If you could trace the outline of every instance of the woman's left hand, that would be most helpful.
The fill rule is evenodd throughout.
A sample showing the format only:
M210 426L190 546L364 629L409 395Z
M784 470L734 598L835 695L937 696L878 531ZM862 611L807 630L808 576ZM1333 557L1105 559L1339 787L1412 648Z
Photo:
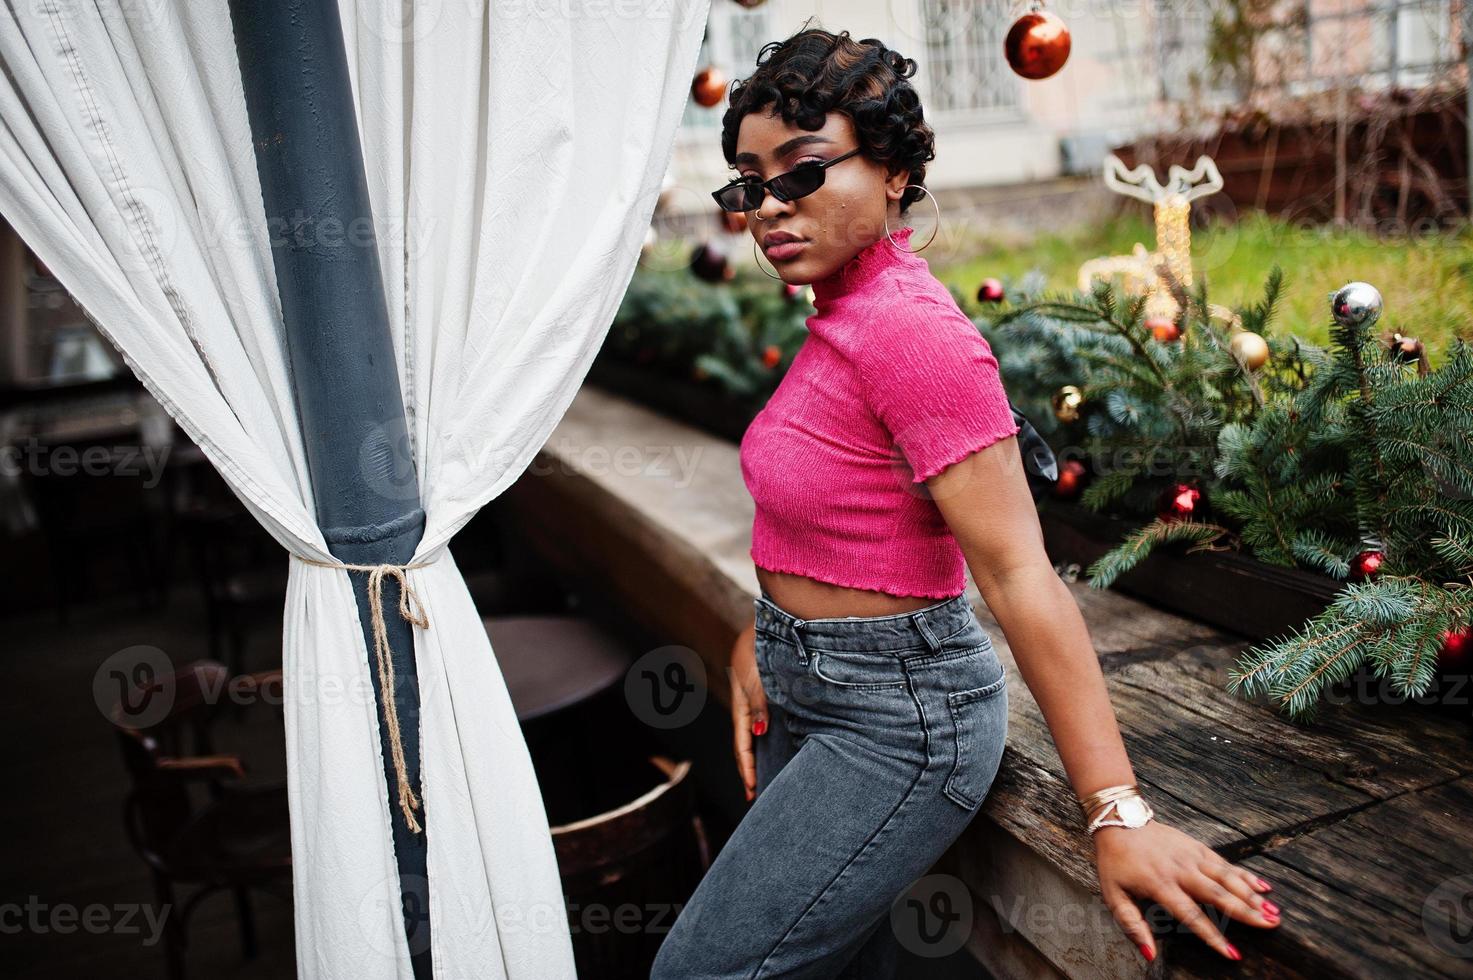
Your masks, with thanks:
M1260 894L1271 890L1269 883L1252 872L1226 861L1210 848L1186 834L1153 819L1140 828L1102 827L1094 833L1095 857L1102 897L1121 929L1137 944L1147 961L1156 958L1155 938L1133 899L1153 899L1225 957L1238 961L1242 955L1226 939L1198 903L1212 905L1233 919L1258 927L1275 927L1280 921L1278 908Z

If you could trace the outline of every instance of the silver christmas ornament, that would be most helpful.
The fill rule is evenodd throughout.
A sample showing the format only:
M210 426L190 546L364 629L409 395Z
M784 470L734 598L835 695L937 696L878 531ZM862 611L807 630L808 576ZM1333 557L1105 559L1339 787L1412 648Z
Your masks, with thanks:
M1340 288L1331 297L1332 316L1341 326L1370 326L1380 317L1383 307L1383 299L1376 287L1364 282L1351 282Z

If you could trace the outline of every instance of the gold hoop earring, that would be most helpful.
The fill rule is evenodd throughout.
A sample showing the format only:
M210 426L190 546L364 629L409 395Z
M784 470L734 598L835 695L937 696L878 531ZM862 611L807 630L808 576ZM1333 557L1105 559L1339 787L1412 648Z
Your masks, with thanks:
M760 270L771 278L782 281L786 281L779 275L774 275L766 270L762 265L760 259L760 255L758 251L756 238L753 239L754 260Z
M939 232L941 221L939 206L931 192L922 185L906 184L906 188L915 187L925 192L925 197L931 201L936 210L936 227L924 245L915 249L905 249L896 244L888 226L888 208L885 217L885 223L886 237L892 248L904 253L913 254L923 250L930 245Z

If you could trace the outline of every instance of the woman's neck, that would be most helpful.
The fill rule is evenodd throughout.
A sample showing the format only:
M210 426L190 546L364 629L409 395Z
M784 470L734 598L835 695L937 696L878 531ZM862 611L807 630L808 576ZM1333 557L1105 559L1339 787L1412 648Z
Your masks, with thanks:
M908 243L914 228L905 226L868 244L833 273L812 283L815 309L819 311L840 297L859 291L882 276L886 271L897 268L925 267L925 261L909 249Z

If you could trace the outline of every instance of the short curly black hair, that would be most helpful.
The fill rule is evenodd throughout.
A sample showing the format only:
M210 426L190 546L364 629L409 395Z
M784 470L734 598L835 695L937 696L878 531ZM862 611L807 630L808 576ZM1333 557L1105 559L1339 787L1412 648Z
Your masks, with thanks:
M722 150L729 165L734 163L739 127L743 116L774 104L784 120L809 131L822 128L826 112L837 110L852 118L863 155L887 165L890 175L909 169L909 183L923 186L927 161L934 159L934 132L925 119L918 94L908 80L915 72L917 64L873 37L854 41L846 30L836 34L817 28L804 28L783 41L769 42L758 52L754 74L731 85L728 106L722 121ZM900 199L902 215L923 191L908 187Z

